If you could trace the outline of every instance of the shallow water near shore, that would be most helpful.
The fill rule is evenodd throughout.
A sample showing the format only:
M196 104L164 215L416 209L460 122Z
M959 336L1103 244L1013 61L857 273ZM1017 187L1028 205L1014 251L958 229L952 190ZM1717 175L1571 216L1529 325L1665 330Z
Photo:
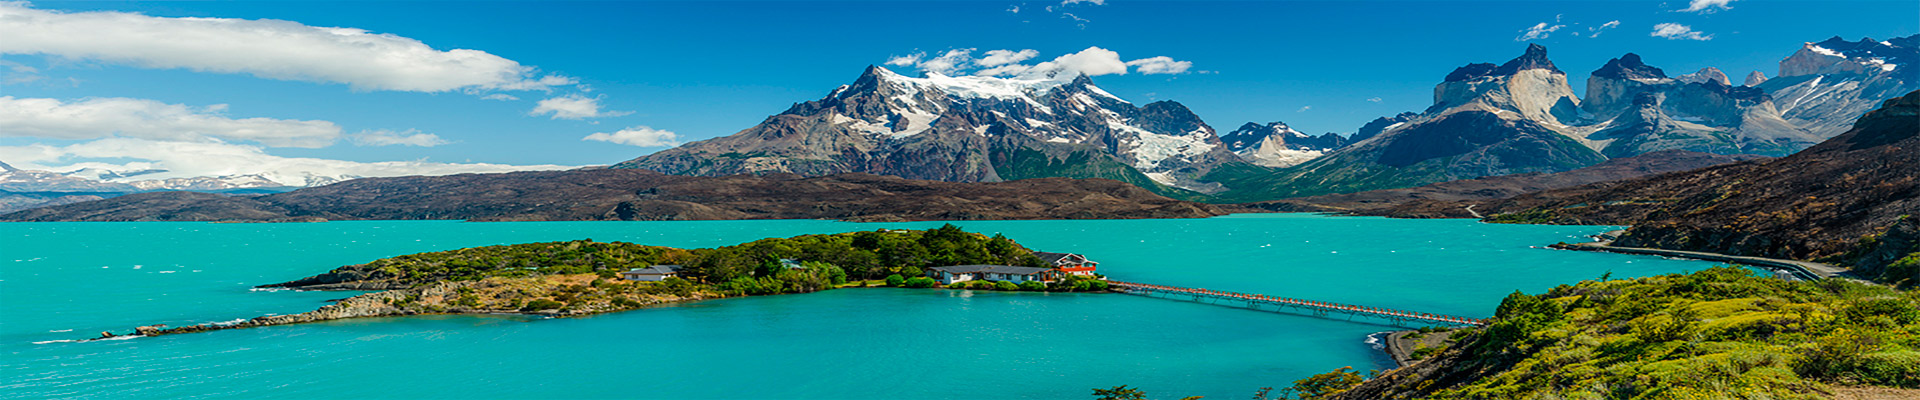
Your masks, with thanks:
M251 286L285 281L383 257L485 245L589 238L681 247L712 247L772 237L891 228L930 228L940 222L874 223L793 220L773 221L472 223L441 221L368 221L289 224L123 223L0 223L0 398L96 397L495 398L801 398L834 399L969 398L1082 398L1094 387L1125 385L1145 388L1151 397L1238 398L1344 365L1367 371L1392 364L1365 342L1367 334L1393 328L1357 320L1317 318L1124 295L1013 293L873 288L709 301L579 318L543 319L520 316L434 316L362 319L138 339L76 343L67 341L154 323L184 325L308 311L354 292L255 291ZM1559 241L1577 242L1611 227L1497 225L1465 220L1405 220L1265 213L1190 220L976 221L955 223L973 232L1000 232L1034 249L1086 253L1113 279L1484 317L1511 291L1539 291L1611 272L1616 279L1705 269L1714 263L1537 248Z

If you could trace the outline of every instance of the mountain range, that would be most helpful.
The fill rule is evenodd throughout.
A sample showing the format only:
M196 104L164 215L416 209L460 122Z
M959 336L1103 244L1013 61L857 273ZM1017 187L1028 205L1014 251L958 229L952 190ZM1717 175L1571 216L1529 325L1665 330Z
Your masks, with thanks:
M1433 89L1433 103L1427 109L1374 119L1350 134L1305 134L1281 122L1248 122L1223 135L1178 101L1160 101L1137 105L1100 88L1085 75L1009 78L926 74L910 78L876 65L819 99L796 104L736 134L690 143L612 165L617 169L644 169L689 176L789 173L811 176L863 173L952 182L997 182L1046 177L1103 178L1125 182L1171 198L1233 203L1401 188L1502 175L1560 173L1654 152L1677 150L1721 154L1788 155L1840 133L1879 101L1920 88L1920 71L1907 64L1920 60L1920 35L1884 40L1835 38L1805 44L1782 60L1774 78L1754 70L1737 86L1718 68L1673 76L1634 53L1622 54L1588 75L1584 97L1575 95L1565 72L1556 66L1543 46L1529 45L1520 56L1499 64L1473 62L1447 73ZM152 171L79 170L62 172L20 170L0 164L0 212L156 190L275 192L289 190L282 179L258 175L141 180ZM304 176L298 184L316 186L357 177Z
M1225 214L1221 206L1168 199L1127 183L1101 179L1046 178L994 183L953 183L854 173L809 178L789 173L711 177L684 176L629 169L582 170L369 178L275 194L243 196L180 191L138 193L101 200L37 208L0 215L0 221L187 221L288 222L332 220L594 221L603 220L839 219L865 221L1014 219L1198 218Z
M1085 76L1025 80L977 76L904 76L873 66L852 83L835 89L822 99L802 103L734 135L691 143L613 166L691 175L786 172L808 175L860 172L959 182L990 182L1048 176L1109 178L1134 183L1171 197L1239 202L1405 187L1507 174L1563 172L1656 151L1679 150L1723 154L1787 155L1837 134L1878 101L1912 90L1920 81L1905 63L1913 58L1915 36L1886 41L1833 39L1808 44L1782 61L1777 78L1756 72L1738 86L1714 67L1672 77L1631 52L1610 60L1587 78L1585 98L1575 95L1566 76L1537 44L1503 64L1473 63L1454 69L1434 89L1434 104L1423 111L1375 119L1350 135L1308 135L1279 122L1247 123L1223 136L1187 108L1171 100L1137 106L1096 86Z

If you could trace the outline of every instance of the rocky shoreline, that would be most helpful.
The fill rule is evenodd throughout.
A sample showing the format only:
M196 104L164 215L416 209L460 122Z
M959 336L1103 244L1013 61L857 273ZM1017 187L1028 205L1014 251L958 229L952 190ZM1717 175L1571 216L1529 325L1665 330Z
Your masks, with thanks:
M630 293L599 301L585 302L581 305L562 308L528 309L515 306L524 298L548 297L574 286L575 281L591 282L592 275L580 276L555 276L524 278L494 278L472 281L444 281L410 287L397 288L353 296L305 313L254 317L237 323L212 323L175 327L148 325L134 328L133 333L121 334L106 332L93 340L113 339L129 336L156 336L305 323L357 318L440 314L515 314L554 317L579 316L644 308L667 304L729 297L719 293L691 290L685 296L670 294ZM262 285L257 288L291 288L295 290L356 291L369 287L388 287L401 285L387 282L366 282L323 284L301 287L289 283ZM494 296L496 301L476 301L482 295Z

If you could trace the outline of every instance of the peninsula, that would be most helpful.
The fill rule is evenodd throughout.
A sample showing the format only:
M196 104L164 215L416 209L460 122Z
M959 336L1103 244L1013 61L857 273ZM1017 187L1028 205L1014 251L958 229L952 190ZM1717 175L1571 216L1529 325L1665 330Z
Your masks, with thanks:
M763 239L738 245L700 249L685 249L618 242L583 240L491 246L397 256L338 268L315 276L258 287L308 290L378 291L351 297L306 313L257 317L230 324L205 324L176 327L151 325L134 328L133 335L152 336L356 318L435 314L520 314L550 316L576 316L636 309L672 303L742 296L804 293L847 287L886 286L928 288L940 283L928 273L950 266L998 265L1037 270L1062 270L1045 281L1018 282L978 280L947 282L946 288L1041 291L1105 291L1107 286L1088 271L1065 270L1039 256L1060 253L1037 253L1005 237L971 233L949 224L928 231L895 229ZM108 331L102 337L122 336Z

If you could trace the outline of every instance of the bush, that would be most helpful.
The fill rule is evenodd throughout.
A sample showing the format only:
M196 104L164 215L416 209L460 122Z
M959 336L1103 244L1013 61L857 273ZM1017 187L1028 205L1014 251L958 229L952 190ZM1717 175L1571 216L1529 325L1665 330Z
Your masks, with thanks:
M898 274L894 274L886 277L885 279L887 286L900 286L905 283L905 279L902 275Z
M1020 289L1020 286L1011 282L1007 281L999 281L994 284L994 288L997 290L1006 291L1016 291Z
M910 288L928 288L937 284L937 281L931 278L923 277L917 277L908 279L903 282L904 286Z
M967 281L967 289L982 290L990 290L995 288L994 282L982 280Z
M955 282L945 286L950 289L965 289L967 286L966 282Z
M1039 281L1027 281L1019 284L1019 289L1025 291L1043 291L1046 289L1046 285Z
M539 299L525 303L527 304L519 310L526 311L533 311L553 309L558 309L566 306L565 304L557 301L545 299Z

